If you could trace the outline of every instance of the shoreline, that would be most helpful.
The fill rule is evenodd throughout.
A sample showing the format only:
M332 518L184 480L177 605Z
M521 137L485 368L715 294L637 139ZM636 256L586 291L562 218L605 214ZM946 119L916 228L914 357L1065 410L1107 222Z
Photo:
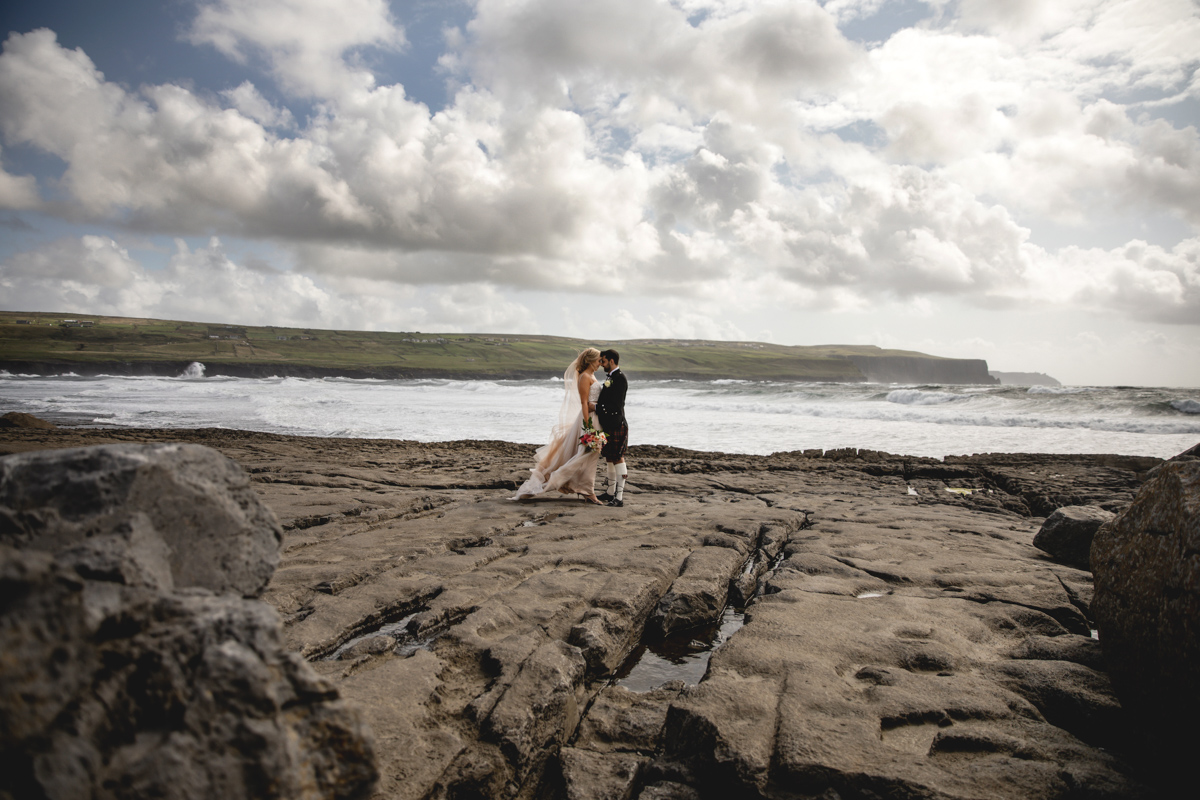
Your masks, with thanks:
M0 427L0 455L7 454L2 447L14 432L25 431L32 433L31 441L44 441L52 446L57 440L41 436L75 437L82 441L96 439L99 444L110 438L114 441L184 441L214 439L263 439L269 441L327 443L366 444L470 450L482 447L526 448L531 454L545 442L519 442L501 439L451 439L431 441L353 436L328 436L257 431L247 429L205 426L192 428L170 427L126 427L102 425L68 425L45 419L56 426L53 430L23 427ZM660 444L639 444L629 446L630 458L751 459L791 462L796 460L859 461L864 463L901 462L943 464L976 464L998 459L1008 461L1027 459L1066 459L1144 472L1165 461L1163 457L1117 453L1070 453L1003 451L969 454L947 454L939 457L901 454L874 449L849 447L784 450L763 454L713 450L703 450ZM11 440L19 441L22 437L12 435Z

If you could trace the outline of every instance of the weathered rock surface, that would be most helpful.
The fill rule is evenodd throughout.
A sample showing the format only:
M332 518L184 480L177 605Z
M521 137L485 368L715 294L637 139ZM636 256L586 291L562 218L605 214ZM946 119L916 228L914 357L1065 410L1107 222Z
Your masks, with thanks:
M1033 545L1064 563L1082 570L1090 570L1090 554L1093 537L1100 526L1114 518L1114 514L1101 508L1089 506L1067 506L1056 510L1048 517L1033 540Z
M0 544L53 552L72 549L72 557L82 570L130 584L164 589L195 587L253 597L260 595L276 568L282 532L273 515L257 498L245 473L236 463L209 448L186 444L118 445L17 454L0 460Z
M1045 514L1071 503L1121 509L1157 460L1095 456L976 456L932 460L850 450L752 457L651 447L634 447L624 509L596 508L559 496L518 504L507 499L527 470L533 446L475 442L440 444L351 440L311 440L227 431L58 432L52 442L71 445L89 437L200 442L219 448L249 469L257 491L284 523L283 559L264 596L286 619L285 640L348 699L359 703L376 734L381 798L534 797L723 798L727 797L1086 798L1142 797L1147 791L1127 762L1124 718L1091 638L1091 574L1052 561L1030 543ZM712 654L704 680L637 693L609 681L646 634L711 619L730 598L746 605L745 624ZM328 659L349 642L394 637L395 648ZM0 446L16 449L52 440L24 431L0 436Z
M19 428L49 430L56 430L57 426L53 423L42 419L33 415L21 412L8 412L0 417L0 428Z
M1131 506L1097 532L1092 549L1092 566L1095 577L1095 597L1092 605L1108 667L1122 703L1136 720L1149 754L1182 785L1190 780L1191 758L1200 739L1191 724L1178 725L1183 720L1192 720L1200 710L1200 460L1186 459L1164 464L1138 494Z
M282 644L280 619L272 606L240 596L259 585L275 560L264 552L258 565L245 563L262 543L238 548L238 528L215 532L213 525L242 523L242 535L271 542L279 527L233 462L201 446L126 446L28 454L0 459L3 539L24 549L0 546L0 798L22 798L360 798L369 794L376 777L370 735L357 712L338 698L338 689ZM204 542L237 553L238 574L254 576L251 582L219 581L214 564L176 566L172 553L182 536L197 532ZM233 498L220 498L221 484L233 487ZM237 592L214 593L205 582ZM216 553L195 556L220 564Z

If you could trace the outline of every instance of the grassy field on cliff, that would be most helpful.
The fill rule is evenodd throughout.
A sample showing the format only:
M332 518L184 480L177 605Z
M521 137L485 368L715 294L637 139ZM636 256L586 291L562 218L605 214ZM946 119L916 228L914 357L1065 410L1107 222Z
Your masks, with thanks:
M885 350L872 346L841 346L795 347L761 343L642 339L612 342L594 342L554 336L346 331L265 326L246 326L56 313L0 312L0 360L5 362L102 364L116 362L201 362L205 364L273 365L391 375L406 374L469 376L558 374L578 351L589 344L617 347L624 363L644 378L663 377L726 378L757 380L862 380L862 375L845 355L935 357L909 351Z

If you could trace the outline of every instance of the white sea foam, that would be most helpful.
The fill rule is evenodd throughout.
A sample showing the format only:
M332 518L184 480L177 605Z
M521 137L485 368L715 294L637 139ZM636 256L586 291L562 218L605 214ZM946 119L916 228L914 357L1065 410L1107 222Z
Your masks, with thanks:
M938 456L976 452L1102 452L1169 456L1193 446L1200 436L1199 404L1189 390L1092 388L1073 393L1029 393L1022 388L735 382L639 381L633 374L627 409L633 444L666 444L697 449L756 453L813 448L863 447L905 454ZM0 383L0 411L26 411L61 423L150 427L219 427L307 435L413 439L417 440L490 439L538 443L546 439L564 390L561 380L418 380L269 378L256 380L228 377L8 377Z
M1200 414L1200 401L1189 399L1174 400L1170 404L1173 408L1186 414Z
M201 378L205 377L205 364L198 362L191 362L180 376L180 378L193 379Z
M887 402L909 405L934 405L962 401L970 399L968 396L947 392L912 389L898 389L888 393L886 397Z
M1034 385L1027 389L1027 394L1049 394L1054 395L1077 394L1087 392L1089 388L1083 387L1053 386Z

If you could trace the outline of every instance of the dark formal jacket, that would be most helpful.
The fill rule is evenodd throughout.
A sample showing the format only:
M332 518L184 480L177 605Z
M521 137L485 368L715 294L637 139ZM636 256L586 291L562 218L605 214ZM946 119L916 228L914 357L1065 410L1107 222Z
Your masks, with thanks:
M627 389L627 380L619 367L608 375L605 386L601 389L597 401L596 413L602 429L607 432L617 431L626 421L624 412Z

